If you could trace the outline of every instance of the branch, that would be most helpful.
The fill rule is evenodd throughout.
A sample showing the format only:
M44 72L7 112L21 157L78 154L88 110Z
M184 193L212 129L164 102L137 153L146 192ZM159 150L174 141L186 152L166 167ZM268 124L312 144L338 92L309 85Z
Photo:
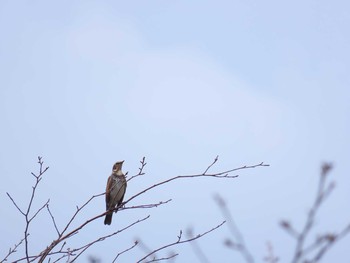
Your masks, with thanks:
M48 203L47 206L46 205L49 214L51 218L54 225L56 231L59 237L60 233L59 231L55 220L54 217L51 212Z
M343 238L350 233L350 225L349 225L343 229L339 234L328 234L323 237L326 241L327 242L325 246L318 251L318 252L310 262L315 262L313 263L320 262L321 260L321 259L324 255L336 242L341 240Z
M26 212L23 212L16 203L9 193L7 193L8 196L12 202L19 211L25 218L25 219L26 224L24 233L25 253L27 262L29 262L29 242L28 244L29 228L30 222L37 216L48 203L50 201L48 201L40 208L36 211L32 217L29 216L32 206L35 195L38 185L41 180L43 175L49 168L49 167L42 168L44 163L42 160L42 157L38 156L39 170L39 174L37 175L32 172L31 174L35 177L36 181L34 185L33 187L32 185L32 192L30 198L30 200L27 207Z
M243 237L240 232L234 221L232 216L229 210L226 205L226 203L222 197L216 194L215 198L220 209L224 216L227 220L228 224L228 227L235 241L233 241L230 239L226 239L225 241L225 245L230 248L239 251L244 258L248 263L252 263L255 261L254 260L251 254L247 248L244 241Z
M125 209L136 208L152 208L166 203L170 201L171 199L164 202L160 202L157 204L153 204L137 206L126 208L122 206L129 202L133 199L156 187L167 183L177 179L187 178L204 177L227 178L235 178L239 175L232 176L228 175L232 172L244 169L254 168L260 166L270 166L266 164L260 163L260 164L249 166L244 166L237 168L218 173L212 174L204 174L184 175L176 176L156 184L147 188L135 195L130 198L120 206L116 208L121 210ZM87 221L76 228L67 233L66 232L68 228L71 224L79 212L88 204L95 198L103 195L106 193L101 193L93 196L86 202L80 207L77 207L77 210L72 217L57 239L52 242L39 256L40 258L39 263L43 262L44 260L56 246L58 244L64 240L76 234L85 226L95 220L106 215L107 211L92 218ZM143 174L143 170L146 164L144 157L141 162L141 166L138 174L130 178L129 180Z
M77 210L69 221L65 227L62 232L59 232L58 238L52 242L50 246L49 246L45 249L43 251L39 256L40 258L39 262L43 262L44 260L56 246L64 240L78 233L78 231L82 229L83 227L97 219L102 217L105 216L108 211L106 211L100 214L89 219L79 226L67 233L66 232L68 228L71 224L79 212L88 204L95 198L105 194L101 193L93 196L80 207L77 207ZM157 207L157 206L165 204L171 201L171 199L170 199L166 201L160 201L159 203L153 204L143 205L131 207L121 207L120 206L121 210L135 208L150 208ZM115 208L118 209L120 208ZM71 250L74 251L76 250Z
M97 197L101 196L105 194L105 192L103 193L99 193L101 194L94 195L80 207L77 206L77 210L76 211L73 215L70 220L67 224L63 230L60 235L62 236L67 230L68 228L71 224L79 212L88 205L91 201ZM102 215L103 216L105 213ZM101 217L100 215L99 217Z
M165 201L161 201L157 203L149 204L139 205L135 206L123 207L123 206L119 208L116 208L118 211L130 209L143 208L152 208L157 207L161 205L166 204L171 201L173 200L171 199L169 199Z
M45 259L56 246L63 241L68 238L76 234L85 226L95 220L101 217L105 216L105 215L108 211L94 217L90 219L89 219L82 224L76 228L72 230L68 233L64 235L63 234L67 228L66 226L65 230L60 233L59 238L58 238L55 240L45 249L37 256L40 257L39 262L40 263L44 262ZM70 221L68 224L69 224L72 222ZM75 216L76 215L72 216L75 217Z
M112 263L117 262L115 261L119 258L118 257L125 253L129 251L138 245L138 241L135 241L133 245L130 247L118 253L117 255L112 262Z
M55 262L62 258L67 257L75 256L75 258L71 260L70 258L69 262L73 262L83 253L90 247L96 243L103 241L124 231L139 223L144 221L148 219L150 217L149 215L145 217L137 220L123 228L118 230L113 233L100 237L78 248L72 249L63 250L63 249L66 244L64 241L60 249L56 251L52 251L58 244L62 242L65 238L54 240L51 245L44 250L37 256L29 256L28 258L34 260L35 260L40 257L39 261L37 262L43 262L46 257L59 254L63 254L60 258L55 261ZM27 257L16 260L15 262L19 262L24 260L27 259ZM78 252L80 253L76 255L74 254Z
M218 161L218 157L220 156L217 155L212 164L209 165L203 173L204 176L210 168Z
M71 261L69 262L74 262L78 257L90 247L96 243L103 241L106 239L116 235L132 227L133 226L150 218L150 215L147 216L134 222L119 230L115 232L101 237L79 248L71 250L73 251L71 252L76 252L80 250L83 250ZM129 251L131 249L130 247Z
M192 178L203 177L225 178L235 178L239 176L237 175L233 175L235 176L228 175L231 173L239 170L248 169L259 167L265 167L269 166L268 164L264 164L262 161L261 163L254 165L248 166L244 166L237 168L231 169L226 171L210 174L200 174L186 175L182 175L176 176L153 185L145 189L131 197L126 201L123 203L125 204L129 202L142 194L143 194L154 188L178 179Z
M280 223L280 226L288 233L294 238L298 239L299 235L299 234L292 226L288 221L284 220L283 219Z
M50 200L49 198L46 203L41 206L43 207L40 207L37 211L29 220L30 223L41 211L42 210L47 206Z
M9 248L9 252L8 253L3 260L0 261L0 262L4 262L8 260L6 259L12 254L18 251L16 250L23 242L25 238L24 238L22 239L16 244L15 244L13 248Z
M334 188L334 183L330 183L327 187L326 184L326 179L329 172L332 168L332 164L324 164L322 168L319 183L317 192L315 200L309 212L304 226L301 232L297 236L297 242L296 247L292 261L294 263L298 262L305 256L304 245L305 240L308 234L312 228L314 223L315 217L318 211L324 200L328 197L330 193Z
M105 194L105 192L95 195L94 195L81 206L76 208L76 210L62 230L60 231L57 225L55 218L52 213L49 206L49 200L36 211L33 216L30 216L33 202L38 185L42 178L42 175L47 171L48 167L44 168L42 158L38 156L39 170L38 174L31 173L36 180L36 181L33 187L28 206L25 212L20 208L10 194L6 193L19 212L25 217L26 221L25 236L22 242L25 244L25 257L18 260L16 262L25 260L29 262L38 260L39 263L43 262L49 256L54 255L63 254L60 259L68 257L68 261L73 262L85 251L94 244L119 233L125 229L122 229L109 235L103 236L87 244L75 249L64 249L67 240L74 235L78 234L80 230L93 221L105 216L108 211L106 211L93 217L71 230L70 227L77 216L92 200ZM58 236L56 239L39 254L30 256L28 247L29 223L46 207ZM233 172L240 170L258 167L259 166L269 166L269 165L262 163L250 166L244 166L217 173L208 174L209 169L217 162L218 157L216 157L211 165L209 165L203 174L181 175L173 177L148 187L140 192L131 197L125 202L116 208L122 210L126 209L145 208L154 208L172 201L170 199L166 201L161 201L157 203L145 204L127 207L125 207L125 204L156 187L178 179L202 177L225 178L235 178L239 175L229 175ZM181 235L177 242L168 245L161 248L156 251L150 251L147 253L151 255L159 251L173 245L192 241L212 231L221 226L224 222L222 224L196 237L185 240L181 240ZM138 176L144 175L144 169L146 165L145 157L143 157L138 173L130 178L129 181ZM130 224L126 229L137 223L147 219L148 217ZM57 250L54 248L63 243L63 245ZM159 259L152 259L155 261L165 260L167 258ZM117 257L126 252L127 251L118 253ZM168 257L169 258L175 257L178 254ZM80 254L75 255L76 251ZM75 256L73 260L70 258Z
M153 262L157 262L165 260L168 260L174 258L180 254L175 253L175 254L170 255L170 256L159 258L155 258L151 260L146 262L147 263Z
M192 248L199 261L200 262L204 263L205 262L209 263L209 261L201 249L199 245L198 246L195 239L192 243L191 241L190 243L192 246ZM187 236L191 238L194 236L193 233L193 228L192 230L191 228L187 230Z
M264 256L264 261L268 262L269 263L277 263L279 260L279 258L274 255L273 247L271 243L269 242L267 242L267 246L268 254L265 258Z
M315 219L318 211L326 199L331 193L335 186L334 182L327 183L326 181L332 168L332 164L328 163L324 163L321 168L321 174L320 172L319 182L315 199L312 206L309 211L304 225L301 231L297 232L287 221L282 221L281 224L282 228L286 230L296 241L296 246L294 254L292 260L293 263L306 262L319 262L325 253L338 241L347 235L350 231L350 225L346 227L338 234L334 234L330 233L318 236L314 241L307 245L305 244L308 236L314 226ZM313 254L313 257L311 259L307 259L308 254Z
M145 161L145 157L143 157L141 161L140 160L141 166L142 167L138 168L139 170L138 174L137 174L133 176L129 179L126 181L128 182L132 180L134 178L145 174L143 171L143 170L147 163Z
M178 237L177 236L177 241L170 243L152 251L145 256L136 262L138 263L146 259L152 255L160 251L172 246L181 244L193 241L200 238L217 229L223 225L226 221L223 221L223 222L209 230L203 233L188 239L182 240L182 231L180 231L180 233ZM149 262L153 262L157 259L154 258L150 261L146 261Z
M19 212L24 216L25 216L25 214L19 207L11 196L7 191L6 193L7 195L10 199Z

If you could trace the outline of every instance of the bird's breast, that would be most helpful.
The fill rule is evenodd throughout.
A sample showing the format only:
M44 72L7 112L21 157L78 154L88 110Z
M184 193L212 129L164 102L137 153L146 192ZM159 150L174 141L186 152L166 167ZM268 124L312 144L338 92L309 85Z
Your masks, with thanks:
M125 192L126 186L126 180L121 178L115 177L117 178L113 178L113 186L111 190L111 195L116 202L120 202L119 201L123 196Z

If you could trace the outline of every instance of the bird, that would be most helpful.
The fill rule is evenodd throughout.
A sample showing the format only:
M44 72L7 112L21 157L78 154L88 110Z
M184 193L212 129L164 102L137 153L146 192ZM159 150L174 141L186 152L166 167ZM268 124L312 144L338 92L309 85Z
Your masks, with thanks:
M122 204L124 196L126 191L127 183L125 176L122 171L122 166L124 161L119 161L114 164L112 169L112 173L109 177L107 181L106 192L105 191L106 211L107 211L104 222L105 225L110 225L112 221L112 219L113 211L118 212L115 209L116 205L117 207Z

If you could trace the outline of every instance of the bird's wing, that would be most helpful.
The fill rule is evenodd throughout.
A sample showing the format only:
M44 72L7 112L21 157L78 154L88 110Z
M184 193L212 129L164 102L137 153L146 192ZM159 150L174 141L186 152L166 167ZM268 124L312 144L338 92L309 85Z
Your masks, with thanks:
M122 195L119 202L118 203L119 206L123 201L126 190L127 184L127 182L124 178L123 183L123 184L121 188L121 191L123 191Z
M110 195L112 188L112 178L113 177L109 176L107 181L106 190L105 196L106 204L106 210L110 209L109 208L108 205L110 202Z

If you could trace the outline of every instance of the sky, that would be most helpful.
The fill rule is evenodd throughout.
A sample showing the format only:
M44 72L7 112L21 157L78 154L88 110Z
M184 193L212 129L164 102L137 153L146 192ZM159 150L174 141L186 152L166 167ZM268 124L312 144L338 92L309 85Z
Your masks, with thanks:
M49 169L40 183L33 208L38 208L49 198L52 213L62 229L77 208L95 194L102 193L114 162L125 159L123 170L130 175L136 174L142 157L146 157L145 175L130 182L125 197L129 198L143 189L173 176L202 173L218 154L219 160L210 170L216 172L263 162L271 166L241 171L236 179L197 178L175 181L132 200L131 206L173 199L170 203L153 209L124 210L115 215L111 226L103 226L103 219L93 222L71 240L71 247L115 231L150 214L149 219L120 234L88 249L78 262L86 262L91 255L103 262L111 262L119 252L131 246L137 238L152 249L176 240L180 230L192 229L195 234L207 231L225 220L213 198L217 193L225 200L256 262L262 262L267 253L266 243L270 242L281 262L290 262L296 242L278 226L281 219L287 219L300 230L315 196L321 163L330 161L334 166L329 179L336 182L336 189L321 208L310 236L310 242L319 234L338 231L350 223L350 184L348 163L350 154L350 75L350 56L349 3L345 1L223 1L0 1L0 98L1 130L0 173L3 182L0 187L2 215L0 228L1 260L13 245L23 237L24 220L5 193L10 193L22 208L27 205L34 181L30 173L38 171L37 156L42 156ZM245 262L241 255L226 248L222 241L231 234L225 225L197 241L210 262ZM30 247L34 253L40 251L57 236L47 211L43 211L31 225ZM345 237L325 256L323 262L345 262L350 256L348 248L350 237ZM159 257L175 251L179 254L174 262L200 262L189 243L160 252ZM75 226L104 211L104 197L99 197L76 219ZM120 262L134 262L146 253L137 247L121 256Z

